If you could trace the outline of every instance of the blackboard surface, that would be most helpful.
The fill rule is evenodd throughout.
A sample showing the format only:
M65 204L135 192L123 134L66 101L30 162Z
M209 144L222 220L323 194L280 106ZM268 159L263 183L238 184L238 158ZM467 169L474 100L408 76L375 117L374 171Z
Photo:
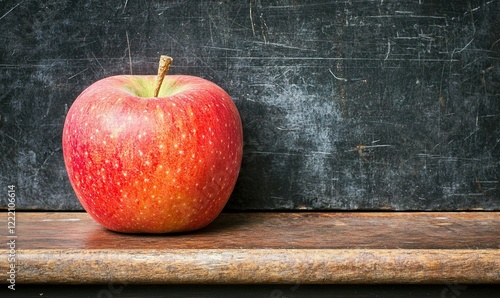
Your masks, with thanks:
M68 181L62 158L61 133L66 113L79 92L98 79L115 74L155 74L159 54L169 54L175 58L170 74L191 74L215 81L232 96L241 113L245 137L244 159L238 183L227 207L231 209L460 210L500 210L500 1L253 1L26 1L1 1L0 7L0 192L12 184L17 186L17 209L81 210Z

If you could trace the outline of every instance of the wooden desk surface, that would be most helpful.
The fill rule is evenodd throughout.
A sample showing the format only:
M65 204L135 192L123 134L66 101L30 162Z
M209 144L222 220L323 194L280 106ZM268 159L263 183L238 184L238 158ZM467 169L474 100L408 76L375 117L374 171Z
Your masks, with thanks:
M85 213L45 212L17 212L16 221L16 283L93 284L113 283L142 284L296 284L310 284L449 283L500 283L500 212L483 212L353 213L346 212L310 213L224 213L205 229L192 233L169 235L131 235L115 233L102 228ZM9 265L7 258L0 258L0 272L8 271ZM7 216L2 216L0 223L7 227Z

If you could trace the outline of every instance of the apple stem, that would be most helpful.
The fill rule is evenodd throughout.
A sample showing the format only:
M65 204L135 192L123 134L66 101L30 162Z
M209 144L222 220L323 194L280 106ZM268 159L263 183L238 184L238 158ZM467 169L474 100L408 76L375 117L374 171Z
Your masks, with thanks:
M154 97L158 97L159 92L164 78L168 71L170 66L172 63L173 59L170 57L165 55L161 55L158 69L158 73L156 79L156 84L154 92Z

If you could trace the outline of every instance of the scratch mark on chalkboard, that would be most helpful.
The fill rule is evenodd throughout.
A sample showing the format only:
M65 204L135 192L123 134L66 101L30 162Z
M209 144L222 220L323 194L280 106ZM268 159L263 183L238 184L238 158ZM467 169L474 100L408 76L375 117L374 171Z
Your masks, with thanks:
M203 46L202 48L212 49L219 50L232 51L241 52L242 50L243 49L229 48L213 46Z
M17 143L18 143L18 140L15 138L4 132L2 132L0 131L1 134L7 137L13 141Z
M10 13L22 3L23 2L21 2L17 4L9 10L3 15L0 17L0 21L2 19Z
M490 151L490 152L494 152L492 151L496 149L494 148L496 148L499 143L500 145L500 139L498 139L495 144Z
M260 16L261 26L261 28L262 36L265 44L266 43L268 42L266 36L268 31L268 27L265 21L262 12Z
M103 66L102 65L99 61L97 57L96 57L94 52L91 52L95 60L104 72L105 74L107 73Z
M476 11L480 9L484 6L488 5L494 2L494 0L492 0L490 1L483 4L485 5L480 5L477 7L470 10L471 12Z
M127 9L128 0L125 0L125 2L122 13L125 13L126 7Z
M461 49L460 50L457 48L453 49L453 51L450 56L450 62L455 61L458 59L453 59L453 57L455 54L456 53L460 53L464 51L467 47L469 47L474 40L474 37L472 37L470 41ZM450 70L451 68L451 62L450 64Z
M213 32L212 27L213 25L217 30L217 26L213 20L212 14L208 13L209 19L209 26L210 38L211 44L214 44Z
M332 76L336 79L340 81L344 81L346 82L349 81L345 78L342 78L338 77L333 73L331 69L328 69Z
M463 52L466 48L470 46L474 40L474 36L462 49L454 49L454 51L452 53L452 58L455 53L459 53Z
M275 127L279 130L284 131L290 131L299 130L299 128L293 128L279 127Z
M329 152L312 151L311 151L311 154L316 155L325 155L332 156L333 154Z
M366 18L414 18L433 19L446 19L446 17L437 16L419 15L409 15L405 14L399 15L394 15L390 14L392 15L380 15L366 16Z
M316 52L318 50L314 49L306 48L292 46L284 45L286 44L274 43L266 42L254 41L253 43L257 44L268 45L279 47L283 47L284 48L301 50L306 51L312 51Z
M471 22L473 29L473 36L475 36L476 30L474 16L472 12L473 12L470 2L468 4L471 15Z
M486 73L492 72L494 70L494 66L490 66L483 70L482 69L479 76L480 78L480 80L483 86L485 95L488 95L488 92L487 85L485 77Z
M499 39L495 41L490 48L490 51L492 51L495 45L499 42L500 42L500 39Z
M349 79L336 76L331 69L328 69L331 75L337 80L347 82L356 82L360 81L364 83L366 83L368 82L367 79L359 78Z
M126 36L128 51L129 60L130 70L130 75L134 74L133 73L132 68L132 62L131 55L130 44L128 31L126 31Z
M302 156L306 157L323 156L333 156L333 154L328 152L315 151L311 151L302 153L282 152L262 151L249 151L244 153L244 155L251 155L255 154L262 155L269 155L290 156Z
M38 168L33 168L34 173L33 173L32 177L39 177L39 174L42 169L43 171L46 165L47 165L49 161L56 153L61 151L62 149L63 148L59 147L57 149L51 150ZM36 155L33 151L29 151L28 154L23 154L26 155L24 159L20 159L20 163L24 163L27 162L23 160L28 160L32 164L36 162Z
M470 46L475 39L476 29L474 19L474 17L472 13L472 9L470 6L470 2L469 4L469 8L471 15L471 22L473 29L472 37L470 41L461 49L460 50L456 49L454 49L451 55L452 58L455 53L460 53Z
M313 61L368 61L366 62L375 61L380 61L383 59L375 58L371 58L343 57L278 57L280 58L274 57L248 56L247 57L239 56L228 56L227 59L248 60L267 60L274 61L272 60L283 61L292 60ZM402 62L400 61L417 62L459 62L462 60L456 59L426 58L409 58L407 59L396 58L392 59L387 59L387 61Z
M481 161L480 159L476 158L462 158L450 156L446 156L438 155L424 153L420 153L416 155L419 158L428 158L434 160L440 160L445 162L449 162L449 163L462 161L465 162L469 161L472 162L477 162Z
M252 31L254 38L256 35L255 30L254 19L253 21L252 5L252 0L250 0L249 3L249 13L251 24Z
M497 184L500 182L497 180L478 180L477 177L475 183L477 183L477 190L482 193L486 193L493 192L497 189Z
M79 75L87 71L89 69L87 68L73 75L66 79L69 80L70 80Z
M414 13L413 11L400 11L396 10L395 13L400 14L410 14L410 15Z
M391 43L389 39L387 42L387 52L384 60L387 60L389 57L391 50Z

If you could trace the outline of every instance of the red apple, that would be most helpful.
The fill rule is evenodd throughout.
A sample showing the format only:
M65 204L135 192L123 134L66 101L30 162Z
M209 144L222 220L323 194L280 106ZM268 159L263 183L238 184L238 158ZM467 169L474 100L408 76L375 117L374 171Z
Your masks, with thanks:
M105 78L93 84L81 93L72 105L66 117L62 139L64 159L69 178L77 197L86 211L99 223L110 230L129 233L160 233L190 231L205 227L218 216L229 199L237 179L242 159L242 126L239 114L230 96L216 84L195 76L169 75L165 77L157 98L154 94L156 76L142 76L122 75Z

